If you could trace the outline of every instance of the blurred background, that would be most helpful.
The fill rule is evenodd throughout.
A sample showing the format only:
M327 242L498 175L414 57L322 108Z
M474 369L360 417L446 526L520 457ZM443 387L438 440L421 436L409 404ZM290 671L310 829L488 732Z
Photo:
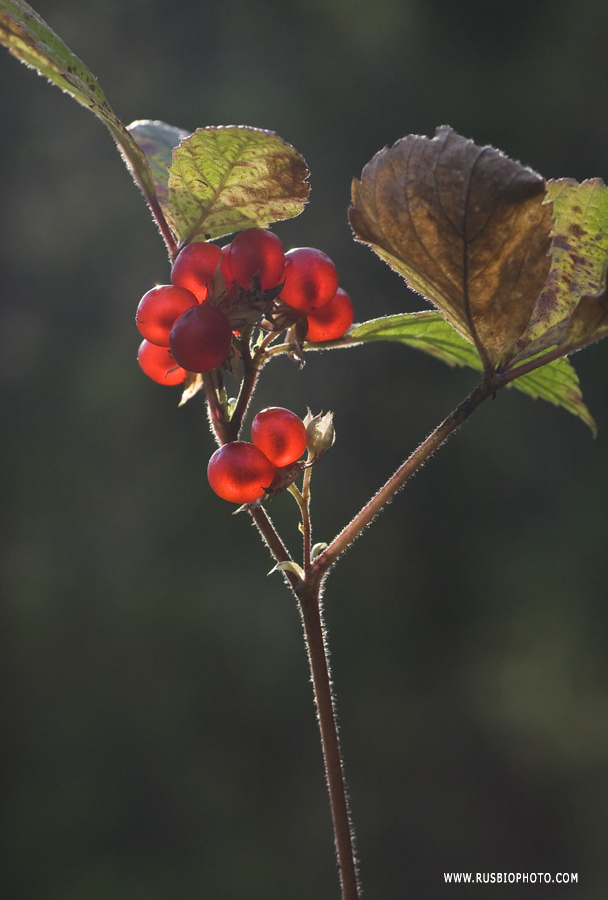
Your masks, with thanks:
M136 366L135 306L147 290L170 279L165 247L106 130L84 109L2 51L0 55L0 369L2 416L2 593L0 721L3 733L1 897L19 900L244 900L336 900L339 893L312 696L297 610L250 522L212 494L205 476L213 446L201 396L178 410L179 390L156 386ZM445 887L443 871L579 873L579 885L559 887L559 897L595 900L606 897L608 814L608 343L602 342L574 359L599 436L561 410L507 390L486 404L407 487L334 569L327 584L326 607L343 747L366 898L494 897L491 886ZM607 177L608 6L598 0L492 3L475 0L170 0L37 0L36 9L95 73L120 119L157 118L190 130L203 125L245 124L274 130L300 150L311 169L311 203L300 217L275 228L287 246L316 245L334 258L359 320L425 307L370 250L353 242L346 219L351 181L376 151L409 133L432 134L443 123L482 144L491 143L548 177ZM315 540L329 540L406 456L476 383L477 377L405 348L379 345L311 357L302 371L286 358L270 366L254 398L253 413L268 405L335 411L337 443L313 474ZM287 494L274 501L272 514L293 552L299 552L295 504ZM558 896L554 887L511 887L510 899Z

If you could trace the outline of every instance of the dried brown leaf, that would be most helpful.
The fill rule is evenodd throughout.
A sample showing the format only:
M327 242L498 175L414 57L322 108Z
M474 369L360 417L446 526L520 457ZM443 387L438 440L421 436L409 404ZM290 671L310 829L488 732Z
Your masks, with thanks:
M412 135L379 152L364 169L360 181L354 180L349 218L358 239L368 244L408 281L409 286L434 303L460 335L475 343L485 368L494 368L524 331L549 272L549 255L552 215L550 205L544 204L545 183L542 177L491 147L480 147L455 133L450 127L441 126L433 139Z

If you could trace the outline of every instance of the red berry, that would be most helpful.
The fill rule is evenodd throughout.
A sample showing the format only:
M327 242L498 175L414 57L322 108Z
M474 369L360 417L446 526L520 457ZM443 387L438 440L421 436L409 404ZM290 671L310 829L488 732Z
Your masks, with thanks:
M231 285L234 280L228 256L230 250L231 244L229 244L221 248L221 255L220 270L223 276L227 286Z
M178 364L188 371L202 373L210 371L223 363L229 353L233 335L231 324L226 316L220 309L207 301L185 311L176 321L170 334L170 343L171 351Z
M274 287L281 282L285 263L285 256L282 242L274 233L260 228L250 228L241 232L232 240L227 256L233 280L244 288L249 288L253 277L257 272L260 276L261 286L264 290Z
M315 311L329 301L335 294L338 288L338 275L335 266L328 256L317 248L295 248L285 253L285 269L283 274L284 286L281 292L281 298L291 307L307 314Z
M157 383L170 386L182 383L187 375L186 370L177 365L168 348L156 345L143 339L138 351L138 362L145 374Z
M313 313L307 316L308 328L306 339L313 342L333 340L343 336L352 325L354 316L353 305L349 295L340 287L333 298Z
M150 342L162 347L168 347L170 333L176 319L187 309L197 304L198 300L189 290L171 285L161 285L150 290L143 296L138 306L136 314L136 324L142 336Z
M188 289L202 302L207 298L207 284L212 279L221 258L221 250L216 244L201 241L189 244L182 249L175 260L171 273L171 280L173 285Z
M262 496L273 480L276 468L263 453L250 442L236 441L225 444L214 452L208 464L208 480L214 492L223 499L240 504L252 502Z
M276 467L284 467L294 462L302 456L307 444L307 434L306 429L300 418L288 409L277 407L270 407L257 414L252 421L251 434L253 444L261 450L271 461Z

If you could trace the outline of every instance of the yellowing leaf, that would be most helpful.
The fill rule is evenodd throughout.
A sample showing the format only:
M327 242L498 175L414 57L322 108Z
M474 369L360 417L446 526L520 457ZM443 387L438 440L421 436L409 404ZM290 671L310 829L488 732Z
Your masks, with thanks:
M581 300L569 321L569 326L564 339L564 343L568 353L580 349L598 340L608 336L608 291L606 290L597 295L585 297Z
M263 226L300 214L307 200L310 186L306 180L309 173L303 158L294 148L272 132L241 126L200 128L173 150L173 163L169 171L170 224L183 243L195 240L209 240L253 226Z
M417 290L438 307L451 325L462 335L475 344L486 369L494 368L524 331L549 271L549 250L552 219L550 206L543 204L546 183L540 176L491 147L479 147L442 125L433 139L411 135L378 153L364 168L360 181L353 182L350 222L358 239L368 244Z
M555 224L552 232L551 267L547 281L539 297L527 328L514 349L513 357L519 362L555 346L563 345L564 354L568 353L573 334L566 340L570 319L583 297L600 293L605 284L608 246L608 190L601 179L595 177L580 184L570 178L547 182L547 199L552 202ZM576 312L575 326L582 323L583 311L593 305L585 301L580 311Z
M76 57L40 16L24 0L0 0L0 43L7 47L12 55L37 71L70 95L78 102L92 111L106 126L117 144L126 164L145 196L162 230L164 226L155 192L153 180L145 153L141 149L111 108L97 80L83 62Z

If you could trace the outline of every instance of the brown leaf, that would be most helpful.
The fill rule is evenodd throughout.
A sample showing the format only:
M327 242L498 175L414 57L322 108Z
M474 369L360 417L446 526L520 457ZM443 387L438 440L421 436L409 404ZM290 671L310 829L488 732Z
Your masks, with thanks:
M479 147L442 125L433 139L412 135L379 152L363 170L361 181L354 180L349 218L358 239L369 245L408 281L409 286L434 303L457 331L475 344L486 368L493 368L524 331L549 272L549 252L552 223L551 205L543 204L546 186L542 177L491 147Z

